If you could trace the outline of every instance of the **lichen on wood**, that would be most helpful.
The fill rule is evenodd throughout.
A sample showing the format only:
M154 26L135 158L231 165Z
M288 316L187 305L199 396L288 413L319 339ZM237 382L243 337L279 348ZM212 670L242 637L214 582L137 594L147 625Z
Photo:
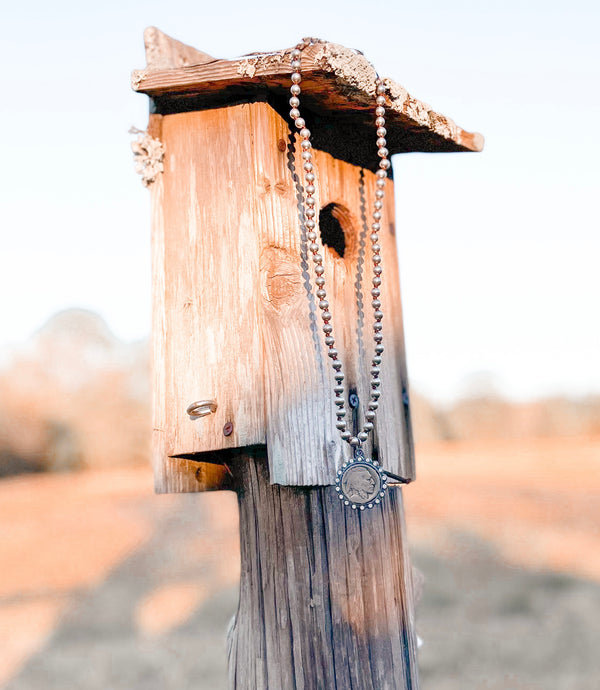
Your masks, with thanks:
M372 64L358 51L333 43L318 44L318 49L314 58L314 63L333 73L340 81L344 82L369 95L375 96L375 88L377 73Z
M141 176L143 185L147 187L155 181L157 176L163 172L164 149L161 141L153 138L145 131L132 127L129 133L138 135L136 140L130 144L134 155L135 171Z
M158 112L173 112L180 104L186 110L192 97L198 104L210 105L212 99L228 90L231 95L247 97L256 89L264 92L265 86L275 95L288 94L291 49L249 54L233 60L213 59L162 34L159 43L165 54L158 60L155 34L151 32L147 69L134 71L132 75L133 90L151 95ZM366 118L372 110L377 71L361 52L337 44L320 41L307 46L302 56L303 90L308 108L314 108L322 114L350 119L358 133L364 131ZM404 88L387 77L384 82L388 89L389 103L386 114L387 146L391 154L413 151L481 151L484 143L482 135L463 130L450 119L432 110L430 106L409 95ZM374 154L374 166L379 163ZM169 61L170 67L163 66ZM171 55L182 56L175 59Z

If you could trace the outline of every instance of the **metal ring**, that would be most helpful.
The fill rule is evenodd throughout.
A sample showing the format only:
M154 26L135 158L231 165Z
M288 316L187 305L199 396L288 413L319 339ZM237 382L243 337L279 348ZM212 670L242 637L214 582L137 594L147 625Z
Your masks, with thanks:
M187 408L187 413L191 419L197 419L206 416L215 412L217 408L217 404L216 400L202 400L191 403Z

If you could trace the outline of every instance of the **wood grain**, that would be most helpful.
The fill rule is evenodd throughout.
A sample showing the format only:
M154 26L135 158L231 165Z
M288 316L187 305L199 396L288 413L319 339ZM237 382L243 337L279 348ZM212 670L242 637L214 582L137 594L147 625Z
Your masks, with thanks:
M257 285L259 249L249 198L255 196L253 151L248 146L230 147L231 138L250 131L250 105L228 110L226 118L220 112L188 113L164 117L162 123L162 141L166 148L162 198L154 239L156 260L154 269L155 359L162 360L163 380L156 388L156 406L163 408L155 417L155 427L160 429L164 444L163 458L194 452L234 448L264 442L264 412L261 377L261 343ZM186 412L189 403L204 399L216 399L218 406L215 414L192 422ZM199 488L195 478L184 484L169 471L159 482L163 491L195 490ZM226 437L222 430L229 421L234 425L232 434Z
M214 60L211 56L172 38L154 27L148 27L144 32L144 39L147 67L152 70L161 70L178 68L210 62Z
M333 380L315 304L313 267L308 263L300 190L296 170L300 161L297 143L286 122L267 103L251 103L213 110L152 117L165 149L164 176L153 189L153 230L155 402L154 417L156 483L159 491L190 491L203 489L185 462L180 469L175 459L220 462L220 452L267 444L273 483L303 485L332 484L347 447L334 427ZM370 309L370 258L365 253L366 215L374 200L374 174L316 150L315 155L320 207L333 203L342 211L347 248L343 258L325 246L324 266L335 331L345 369L347 390L356 389L362 402L368 400L368 372L373 351ZM384 259L383 307L385 312L382 393L375 445L367 447L389 470L408 479L414 478L414 458L408 413L407 388L393 212L393 183L388 184L381 237ZM214 398L218 405L215 414L192 421L185 412L190 402ZM227 422L234 424L229 437L222 432ZM359 304L369 305L361 316Z
M286 107L289 88L290 49L261 53L230 60L199 58L198 63L156 70L156 58L146 69L133 71L132 89L152 97L157 112L206 107L215 103L232 102L237 98L248 100L264 97L265 93L281 98ZM337 121L346 119L349 130L362 134L372 120L376 71L361 53L331 43L311 45L302 52L302 101L305 107L322 116L333 115ZM429 106L413 97L397 83L387 78L389 102L386 118L388 149L393 153L412 151L480 151L483 147L483 136L466 131L456 125L451 119L436 112ZM374 154L372 158L376 166L377 159Z
M239 608L228 639L230 687L239 690L265 690L269 688L327 690L413 690L418 688L412 574L406 550L401 488L391 490L377 511L353 512L343 508L333 488L303 488L270 486L264 452L248 456L238 465L241 550L242 559Z

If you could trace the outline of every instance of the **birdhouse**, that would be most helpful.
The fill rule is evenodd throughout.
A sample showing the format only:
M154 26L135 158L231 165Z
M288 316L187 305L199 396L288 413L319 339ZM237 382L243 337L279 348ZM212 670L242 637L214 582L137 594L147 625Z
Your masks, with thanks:
M266 446L271 483L302 486L332 485L348 451L336 427L335 380L324 340L308 239L301 139L290 115L290 49L228 59L214 59L149 28L145 35L148 67L133 73L133 89L150 97L150 125L138 146L139 162L152 195L154 395L154 462L157 491L174 492L227 488L231 457ZM307 44L302 55L302 116L311 132L319 245L339 357L343 364L348 427L355 432L368 406L373 353L372 270L369 240L379 161L375 121L376 71L360 52L325 42ZM385 351L381 362L379 407L374 429L363 447L379 464L407 482L415 477L408 379L406 369L396 241L396 232L411 231L396 225L392 175L389 171L379 236L383 271L380 297ZM483 147L480 135L468 133L409 94L396 82L386 79L386 145L390 154L417 151L477 151Z

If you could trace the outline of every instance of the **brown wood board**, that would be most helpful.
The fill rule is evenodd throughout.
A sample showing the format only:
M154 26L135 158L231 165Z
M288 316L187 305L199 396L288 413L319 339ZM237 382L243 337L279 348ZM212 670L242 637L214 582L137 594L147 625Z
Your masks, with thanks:
M132 89L152 97L159 112L203 108L241 99L252 100L269 96L280 97L285 104L289 95L290 49L251 55L232 60L203 58L202 64L188 64L167 69L147 68L132 73ZM302 102L307 109L324 117L330 115L347 122L357 135L365 129L372 130L376 71L361 53L335 44L325 42L309 46L302 52ZM388 148L392 154L410 151L480 151L483 147L483 138L480 134L467 132L411 95L396 82L386 79L389 101L386 116Z

